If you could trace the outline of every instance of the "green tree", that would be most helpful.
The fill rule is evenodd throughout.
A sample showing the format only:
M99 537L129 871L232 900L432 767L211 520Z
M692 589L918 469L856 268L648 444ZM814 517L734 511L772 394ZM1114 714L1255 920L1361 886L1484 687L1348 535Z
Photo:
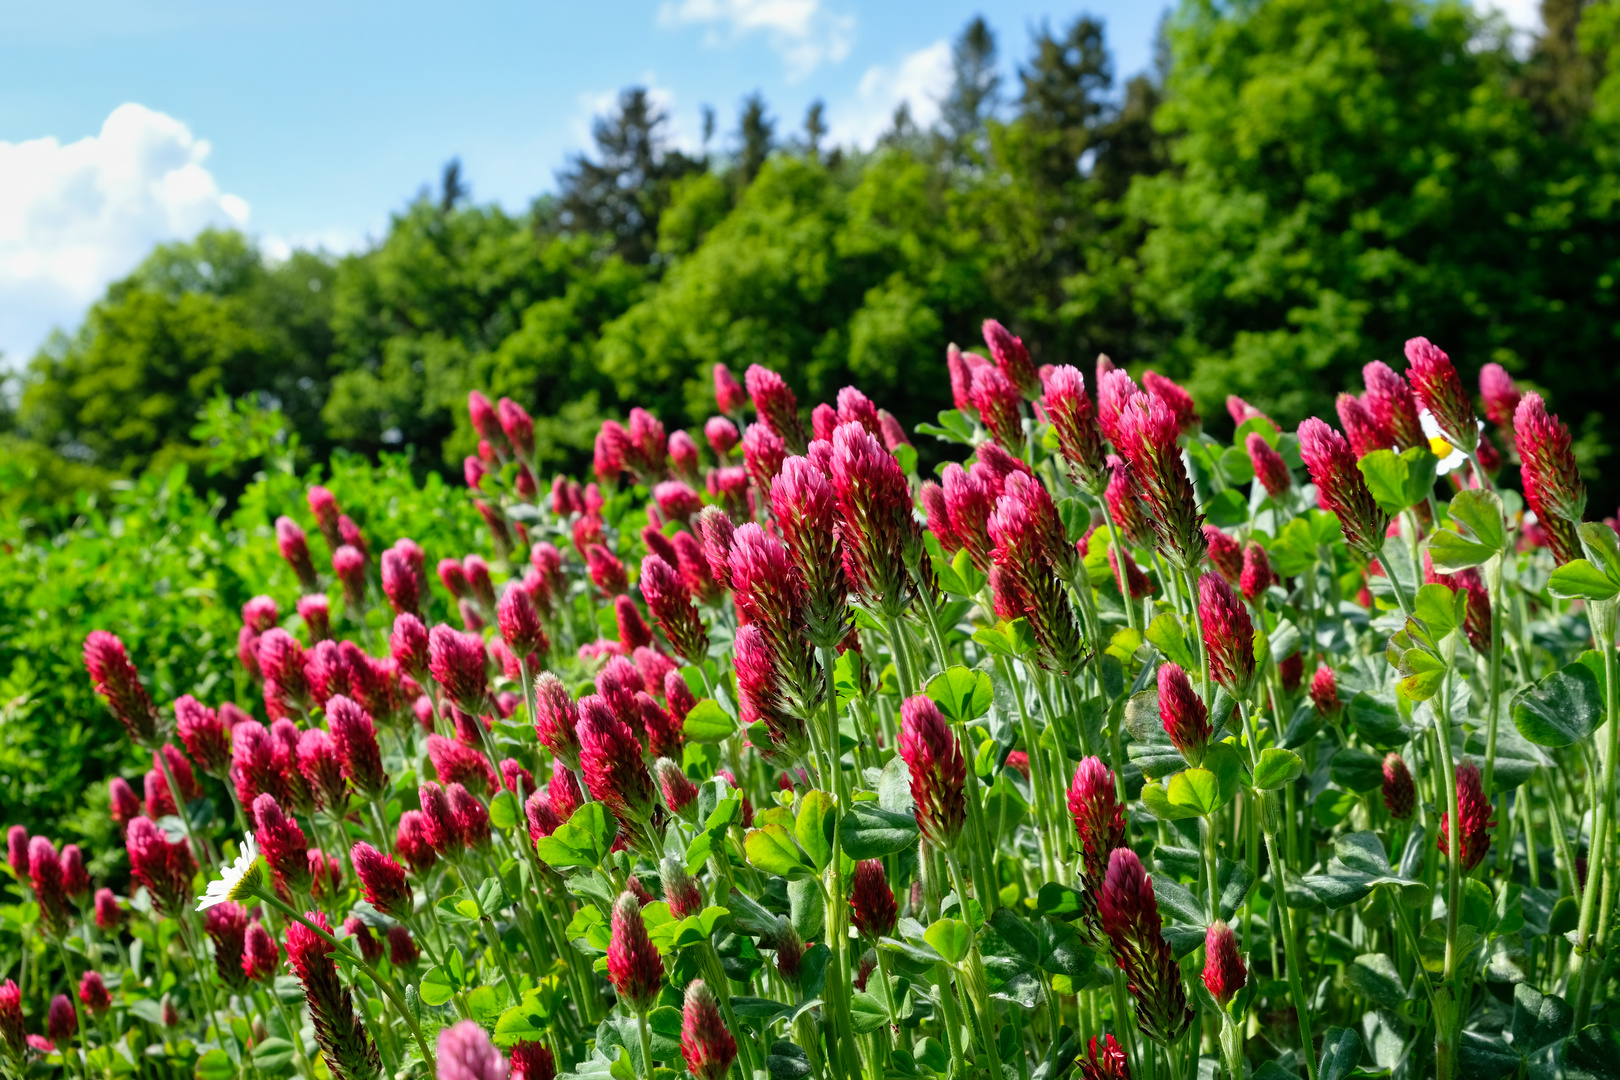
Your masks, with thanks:
M941 105L941 124L947 137L958 152L971 146L982 136L986 119L994 114L997 105L1001 78L996 69L997 47L994 33L982 16L976 16L964 29L954 44L952 56L952 85Z

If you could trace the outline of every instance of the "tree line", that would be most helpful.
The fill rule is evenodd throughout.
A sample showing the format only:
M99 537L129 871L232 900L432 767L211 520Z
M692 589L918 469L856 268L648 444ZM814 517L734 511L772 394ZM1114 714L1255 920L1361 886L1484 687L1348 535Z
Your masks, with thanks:
M458 164L392 219L384 237L351 256L302 251L273 263L240 233L214 232L162 247L31 360L0 402L0 504L11 518L49 527L71 517L75 496L151 468L204 467L217 432L196 418L219 395L281 409L308 458L413 448L419 468L449 470L476 444L463 407L469 388L515 398L536 414L536 450L547 469L581 469L600 420L642 404L674 426L699 423L714 410L709 365L774 367L808 401L853 382L910 426L949 406L945 343L974 344L980 321L993 315L1022 335L1040 363L1090 364L1099 353L1185 381L1207 416L1232 392L1284 422L1333 409L1332 392L1419 333L1443 345L1467 375L1492 360L1543 390L1572 426L1597 509L1620 500L1609 425L1618 403L1616 274L1620 264L1620 0L1543 0L1544 31L1528 41L1458 0L1273 0L1237 4L1184 0L1162 25L1152 70L1121 81L1097 18L1036 28L1010 79L1002 80L996 29L976 18L955 41L953 81L935 124L921 129L904 105L872 150L830 146L819 102L796 129L752 94L725 137L707 111L701 152L673 148L666 116L643 88L629 88L594 126L594 150L574 157L525 214L474 201ZM209 482L238 491L250 477L224 473Z

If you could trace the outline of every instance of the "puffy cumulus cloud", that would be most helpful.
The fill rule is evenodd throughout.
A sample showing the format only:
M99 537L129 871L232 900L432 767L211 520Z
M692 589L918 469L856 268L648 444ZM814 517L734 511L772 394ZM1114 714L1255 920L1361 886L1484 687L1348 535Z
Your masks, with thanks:
M790 82L805 77L823 63L841 61L851 49L856 22L854 16L828 11L819 0L666 0L659 8L659 23L664 26L705 25L708 29L703 43L711 47L723 47L747 35L760 33L784 60Z
M860 80L854 98L832 107L830 129L834 141L868 147L891 126L896 109L905 101L912 118L919 128L926 128L938 119L941 101L949 91L952 79L951 49L948 41L942 39L906 55L895 65L872 65Z
M0 141L0 349L9 367L24 363L53 327L72 324L111 281L131 270L158 241L188 237L207 226L243 227L250 209L241 197L223 192L204 164L211 148L180 120L131 102L113 110L96 135L63 145L55 136L12 143Z

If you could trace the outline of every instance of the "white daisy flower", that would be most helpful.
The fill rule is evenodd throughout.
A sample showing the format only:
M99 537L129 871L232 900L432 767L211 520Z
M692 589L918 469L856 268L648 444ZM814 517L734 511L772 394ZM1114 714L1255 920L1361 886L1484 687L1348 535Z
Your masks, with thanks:
M228 901L239 901L249 898L262 883L263 877L256 841L252 833L244 835L244 841L239 854L234 863L223 870L221 877L209 882L203 895L198 901L197 910L201 911Z
M1468 462L1468 456L1462 451L1452 446L1445 436L1432 414L1426 409L1420 409L1419 418L1423 434L1428 440L1430 450L1441 459L1436 471L1438 475L1444 475L1460 467ZM1478 425L1482 431L1485 425L1481 421Z

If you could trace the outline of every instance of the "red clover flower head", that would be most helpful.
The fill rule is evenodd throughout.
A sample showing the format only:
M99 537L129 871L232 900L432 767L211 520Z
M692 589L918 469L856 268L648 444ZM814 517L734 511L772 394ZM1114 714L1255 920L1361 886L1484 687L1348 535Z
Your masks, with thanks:
M123 911L110 888L103 887L96 891L94 902L94 917L97 928L105 933L114 933L123 923Z
M1131 470L1152 513L1149 520L1158 549L1178 567L1191 571L1205 556L1205 542L1201 530L1203 515L1198 512L1196 498L1177 441L1181 429L1174 410L1160 397L1138 393L1125 403L1118 417L1116 444Z
M896 417L886 410L878 409L879 432L887 449L894 451L903 445L912 445L904 428Z
M360 1016L355 1012L351 993L340 981L331 955L333 947L314 930L300 922L290 921L286 933L287 958L303 985L316 1036L329 1070L336 1080L372 1080L382 1070L377 1050L368 1036ZM330 934L330 924L322 911L307 912L308 920Z
M380 568L382 588L396 614L417 613L420 604L421 580L405 554L396 548L391 548L381 553Z
M681 481L671 481L688 492L692 492L692 498L696 503L697 497L687 481L696 479L699 471L699 451L697 445L689 433L684 430L678 430L668 438L668 451L674 473L681 478ZM655 498L658 497L655 487ZM695 504L692 513L696 510Z
M434 627L429 633L429 670L453 701L468 711L477 712L481 710L487 695L486 659L483 641L477 634L456 631L448 625L441 624Z
M898 742L899 753L908 766L916 819L923 834L931 842L947 848L954 847L966 820L965 786L966 764L959 741L932 700L922 694L905 699L902 708L902 724Z
M141 813L140 799L125 779L121 777L114 777L109 783L109 812L114 822L122 828ZM21 826L14 826L13 829L21 829ZM23 834L26 840L26 829Z
M132 875L136 881L145 886L161 912L174 917L190 901L192 879L196 871L196 862L186 841L170 842L159 827L148 818L138 817L131 822L125 835Z
M324 593L314 593L299 598L296 605L296 611L306 628L311 643L317 643L330 638L330 603ZM256 656L253 668L262 672Z
M304 530L288 516L279 516L275 524L278 547L282 556L294 572L303 591L307 593L318 591L318 583L311 558Z
M1511 429L1514 424L1514 415L1523 396L1508 373L1499 363L1486 363L1481 369L1479 378L1481 394L1484 401L1487 418L1500 427Z
M508 586L497 607L497 621L502 637L517 656L525 657L532 653L549 651L550 644L529 594L520 587Z
M65 1045L71 1040L77 1029L78 1021L76 1013L69 998L64 994L57 994L50 1001L47 1014L47 1035L54 1042Z
M409 930L402 924L396 923L387 930L388 951L390 963L396 968L404 968L416 962L420 954L411 937Z
M1082 851L1082 870L1090 893L1099 888L1106 872L1109 854L1125 842L1126 826L1124 806L1118 796L1116 778L1101 759L1093 756L1083 759L1077 767L1067 793L1068 807L1076 828Z
M1325 507L1336 514L1347 541L1365 555L1374 556L1382 549L1389 518L1374 500L1357 465L1357 460L1345 438L1319 419L1311 417L1300 424L1299 433L1301 455Z
M437 1046L437 1072L441 1080L507 1080L509 1073L508 1062L495 1047L482 1027L470 1020L462 1020L439 1031Z
M600 543L587 544L584 552L588 574L592 582L606 598L615 596L626 591L628 587L628 579L623 562Z
M1556 560L1561 565L1581 555L1576 529L1584 514L1586 494L1571 447L1571 436L1568 428L1554 415L1549 415L1540 394L1532 392L1524 394L1514 414L1515 445L1522 464L1521 474L1525 498L1545 533Z
M1406 764L1398 753L1390 752L1385 756L1382 767L1382 796L1387 812L1397 820L1404 820L1412 816L1416 805L1416 792L1414 780Z
M838 509L834 488L825 476L805 457L789 458L771 486L770 496L773 514L788 552L804 586L805 612L811 644L819 648L832 648L846 635L849 619L846 584L837 551L836 528Z
M59 858L61 869L63 891L70 897L77 899L89 893L91 885L81 848L75 844L67 844L62 848Z
M348 796L346 780L336 746L327 732L314 727L299 733L296 754L297 767L306 783L316 806L340 815L347 810Z
M1247 609L1222 577L1206 573L1199 579L1199 611L1211 675L1239 700L1246 694L1255 676L1254 631ZM1246 562L1245 575L1251 570Z
M366 900L379 911L394 918L402 918L412 913L412 900L405 869L393 858L365 841L355 843L351 851L351 860Z
M1013 335L999 322L993 319L986 319L982 326L983 337L1000 374L1025 397L1033 400L1039 396L1041 387L1039 375L1027 349L1020 338Z
M1428 439L1423 435L1416 398L1408 381L1381 361L1373 361L1364 366L1363 373L1366 394L1364 402L1379 427L1393 440L1395 448L1402 450L1428 445Z
M1317 712L1324 717L1331 718L1337 715L1340 708L1340 703L1337 692L1336 677L1332 668L1323 665L1318 667L1311 680L1308 693Z
M803 453L807 440L799 417L796 397L780 375L755 363L745 373L745 385L760 418L783 442L789 451L796 454Z
M1135 1000L1138 1026L1146 1035L1165 1045L1174 1042L1189 1027L1194 1015L1187 1002L1173 952L1162 935L1160 918L1152 884L1134 851L1123 846L1110 853L1109 863L1098 901L1100 923L1111 944L1114 959L1127 978L1127 985Z
M626 653L651 645L653 638L651 629L646 623L633 599L627 595L619 595L614 601L615 619L618 631L618 640Z
M1056 433L1061 451L1076 481L1093 490L1105 482L1106 458L1095 410L1086 389L1083 375L1078 369L1068 365L1055 367L1045 381L1045 390L1042 403Z
M1098 385L1098 423L1103 433L1116 448L1120 445L1119 418L1127 402L1139 392L1136 383L1123 370L1111 370L1104 374L1099 374Z
M350 608L357 611L365 607L365 583L366 561L365 556L356 548L345 544L339 546L333 554L332 561L334 573L342 584L345 600Z
M1244 549L1243 566L1240 578L1240 585L1244 599L1252 603L1266 591L1276 580L1271 569L1265 549L1257 541L1250 541Z
M14 980L6 979L0 986L0 1040L6 1053L14 1062L22 1060L26 1045L21 991Z
M876 407L866 395L856 387L847 386L840 389L836 397L837 405L835 415L838 423L859 423L875 436L882 436ZM817 435L817 438L830 437Z
M954 463L947 466L942 476L945 507L948 512L950 528L956 539L968 552L973 564L981 572L988 572L993 560L993 544L988 533L988 522L996 500L977 475Z
M618 995L639 1013L649 1008L661 989L664 973L663 962L648 936L641 912L641 903L633 892L622 892L612 909L607 964L609 979Z
M556 675L550 672L542 672L535 681L534 688L536 703L534 724L536 733L541 745L570 768L578 768L579 741L576 731L578 716L571 695Z
M92 1016L104 1015L111 1007L112 1003L111 996L100 973L94 970L87 970L81 978L78 993L81 1003Z
M894 932L898 917L898 904L887 880L884 864L877 858L856 863L850 894L850 921L864 941L873 942Z
M762 493L770 491L771 483L788 455L787 444L764 421L749 425L742 440L745 467L754 486Z
M1161 722L1166 733L1176 748L1194 766L1201 764L1212 732L1205 704L1192 688L1186 671L1175 663L1165 662L1158 668L1157 679L1159 692L1158 705Z
M1455 778L1461 825L1461 839L1457 857L1464 873L1470 872L1483 861L1491 843L1490 831L1496 827L1493 806L1484 796L1480 770L1473 762L1465 760L1455 766ZM1438 849L1443 854L1451 855L1452 828L1447 810L1441 816Z
M918 500L924 511L928 531L934 535L948 557L962 548L962 543L956 536L951 526L948 504L942 486L932 481L926 481L918 491Z
M1164 401L1173 412L1181 434L1190 434L1202 425L1193 398L1179 385L1172 380L1149 370L1143 373L1142 386L1145 392Z
M161 740L156 709L118 637L104 630L94 630L87 636L84 646L84 661L95 689L105 700L132 740L138 745L150 748Z
M174 702L178 734L187 751L209 775L222 779L228 772L231 759L231 736L216 711L203 705L190 695L183 695Z
M660 862L660 879L665 899L669 903L671 912L678 920L700 914L704 905L702 892L696 879L688 874L682 861L674 856L667 856Z
M1355 457L1359 459L1377 450L1393 449L1396 439L1378 420L1372 410L1360 399L1350 393L1340 393L1336 400L1336 410Z
M479 750L434 733L425 739L425 748L439 779L446 783L456 783L472 786L487 792L493 785L489 763Z
M1478 446L1479 426L1473 405L1448 355L1424 337L1416 337L1405 342L1405 353L1409 364L1408 377L1419 399L1432 416L1450 443L1466 452L1471 452Z
M1239 953L1234 932L1224 921L1218 919L1207 928L1205 946L1206 954L1203 976L1204 983L1211 996L1224 1009L1247 982L1247 971Z
M250 981L261 982L274 976L280 964L279 948L262 923L250 920L246 929L242 962L242 972Z
M1151 546L1153 533L1144 509L1145 496L1130 465L1118 455L1110 454L1106 459L1108 478L1105 495L1109 515L1127 543L1132 546Z
M445 787L446 802L456 824L456 828L465 846L482 849L489 845L491 837L491 824L487 809L463 784L452 782Z
M681 1044L682 1056L695 1080L725 1080L738 1053L734 1036L725 1026L717 997L700 977L688 984L684 995Z
M631 727L617 717L600 696L588 695L578 702L579 718L577 729L581 746L580 762L586 785L593 798L603 803L622 823L644 823L650 819L656 798L654 783L643 759L641 744Z
M722 416L714 416L705 423L704 431L705 437L717 459L724 460L737 445L740 437L737 427L728 419Z
M278 607L275 600L269 596L261 595L248 600L242 607L242 616L244 624L256 634L262 634L278 622Z
M239 990L246 986L247 978L243 968L244 954L249 921L246 910L236 902L226 901L207 909L204 918L204 931L212 941L216 970L228 989Z
M1275 499L1281 498L1292 486L1292 476L1283 458L1259 432L1251 431L1247 437L1245 445L1257 478L1269 496Z
M1010 451L1018 449L1022 443L1021 396L1017 387L997 367L985 366L974 370L972 378L972 401L991 437L999 444Z
M256 825L254 837L267 864L271 869L279 886L295 894L309 892L311 878L306 837L296 820L284 813L274 796L267 793L259 796L252 805L252 816Z
M666 756L661 756L654 762L654 775L665 805L672 814L685 818L695 806L698 794L697 786L689 779L675 761Z
M713 370L713 380L717 405L721 412L730 415L739 413L747 400L747 394L729 370L723 364L715 364Z
M240 722L232 731L233 753L230 777L242 805L248 808L260 793L278 793L282 787L281 776L274 759L275 746L267 729L253 719Z
M328 730L342 765L344 774L357 790L369 799L379 796L386 788L387 776L383 769L373 718L353 700L340 696L330 700L325 708Z
M721 589L731 589L730 566L730 555L734 540L735 526L730 517L721 508L711 506L704 509L698 516L698 528L701 533L705 557L712 576Z
M35 836L29 841L27 866L29 881L39 905L40 919L49 936L58 937L68 930L70 908L60 858L53 843L43 836Z
M485 395L477 390L469 391L468 402L469 417L475 430L485 439L497 444L503 439L504 435L496 409Z

